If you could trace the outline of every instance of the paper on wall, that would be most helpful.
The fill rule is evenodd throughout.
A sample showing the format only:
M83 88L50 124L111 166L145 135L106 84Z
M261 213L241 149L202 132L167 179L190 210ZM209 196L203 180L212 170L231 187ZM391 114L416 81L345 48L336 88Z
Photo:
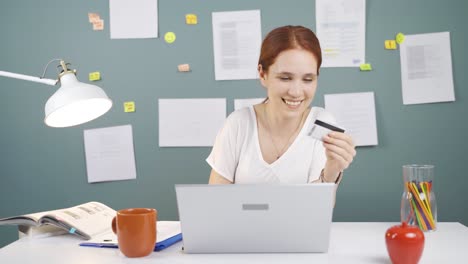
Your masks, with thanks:
M110 30L110 35L111 39L125 39L148 38L158 38L158 0L109 0Z
M260 10L252 10L250 11L218 12L212 12L213 43L214 49L215 80L258 79L257 67L261 43L261 31Z
M349 134L353 139L356 146L363 146L378 145L378 141L375 109L374 92L364 92L360 93L324 94L325 109L334 115L337 120L337 123L341 126L345 128L347 134Z
M455 101L452 67L450 39L450 32L435 33L412 35L406 35L405 40L400 46L400 55L401 69L402 87L403 105L414 104L454 101Z
M226 98L213 98L209 99L159 99L159 147L186 147L209 146L213 146L217 133L224 123L226 116Z
M237 110L242 108L247 107L261 103L266 99L264 98L249 98L245 99L235 99L234 102L234 110Z
M136 179L136 171L132 130L131 125L118 126L103 128L84 130L84 137L85 153L87 173L89 183L97 182Z
M365 20L366 0L316 0L316 30L322 50L323 62L321 67L358 67L365 62Z

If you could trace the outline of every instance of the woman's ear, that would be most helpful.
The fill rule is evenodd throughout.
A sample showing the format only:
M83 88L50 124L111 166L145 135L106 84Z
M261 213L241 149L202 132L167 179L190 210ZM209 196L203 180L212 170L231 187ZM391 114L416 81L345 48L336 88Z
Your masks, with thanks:
M266 73L263 68L261 64L259 64L258 67L258 71L261 84L265 87L266 75Z

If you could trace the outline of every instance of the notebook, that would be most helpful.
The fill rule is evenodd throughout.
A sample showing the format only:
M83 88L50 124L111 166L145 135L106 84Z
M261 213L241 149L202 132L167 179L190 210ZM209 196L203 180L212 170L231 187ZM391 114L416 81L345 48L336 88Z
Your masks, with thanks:
M241 184L227 185L210 185L206 184L188 185L175 185L177 202L183 240L184 251L188 253L274 253L297 252L327 252L329 247L330 230L333 210L335 183L320 183L318 184L283 185L258 184L254 185Z

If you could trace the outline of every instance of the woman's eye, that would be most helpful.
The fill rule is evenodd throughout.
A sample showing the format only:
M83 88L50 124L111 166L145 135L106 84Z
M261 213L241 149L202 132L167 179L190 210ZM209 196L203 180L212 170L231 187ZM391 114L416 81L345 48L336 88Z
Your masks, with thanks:
M311 79L304 79L304 82L312 82L315 80Z
M283 81L288 81L292 79L289 77L282 76L278 78Z

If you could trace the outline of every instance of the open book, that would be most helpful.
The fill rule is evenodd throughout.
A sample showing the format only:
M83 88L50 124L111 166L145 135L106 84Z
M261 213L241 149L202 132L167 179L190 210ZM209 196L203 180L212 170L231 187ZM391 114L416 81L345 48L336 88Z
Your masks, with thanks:
M36 237L43 236L48 236L69 233L76 235L89 241L80 244L81 246L104 247L118 248L117 236L113 232L111 226L113 217L116 216L116 211L109 207L99 202L89 202L87 203L68 208L37 213L28 214L0 219L0 225L18 225L20 236L32 236ZM157 240L154 250L158 251L166 248L182 239L181 229L179 221L157 221Z
M77 206L68 208L43 212L28 214L0 219L0 225L18 225L20 233L32 235L43 234L47 235L52 235L64 233L69 233L74 234L84 239L90 239L111 231L111 223L113 218L116 214L115 210L99 202L89 202Z

